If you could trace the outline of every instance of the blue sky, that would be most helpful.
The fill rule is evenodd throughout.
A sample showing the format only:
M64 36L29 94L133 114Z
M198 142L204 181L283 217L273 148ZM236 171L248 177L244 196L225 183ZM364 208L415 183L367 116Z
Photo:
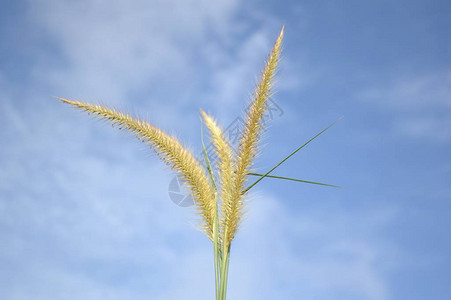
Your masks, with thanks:
M286 27L283 56L273 99L284 113L273 118L264 134L256 167L263 172L342 114L346 118L278 169L276 174L343 185L344 190L271 180L258 184L249 197L246 219L233 245L229 285L229 299L413 299L451 299L451 185L451 34L451 4L446 1L186 1L42 1L1 1L0 10L0 296L4 299L212 299L214 283L211 243L196 229L197 223L192 209L180 207L171 202L167 189L174 175L152 152L133 138L55 101L54 96L106 104L138 114L176 136L198 154L200 150L199 107L216 116L224 128L244 112L265 58L283 23Z

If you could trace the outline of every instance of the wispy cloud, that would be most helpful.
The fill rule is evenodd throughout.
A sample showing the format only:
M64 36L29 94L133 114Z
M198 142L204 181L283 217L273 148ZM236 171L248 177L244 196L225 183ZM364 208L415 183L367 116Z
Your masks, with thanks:
M209 44L209 35L216 34L228 35L227 28L237 3L233 1L220 1L210 5L202 1L186 2L163 1L165 2L143 1L115 2L98 1L60 2L45 1L33 4L34 20L43 33L56 45L55 54L61 56L62 65L50 69L46 66L38 66L35 71L36 77L41 77L43 73L61 91L69 92L77 96L88 96L94 99L106 99L113 102L123 101L133 91L139 90L148 91L158 90L163 86L167 87L166 93L170 93L170 87L178 86L182 90L188 90L196 73L196 53ZM173 99L175 103L184 99Z

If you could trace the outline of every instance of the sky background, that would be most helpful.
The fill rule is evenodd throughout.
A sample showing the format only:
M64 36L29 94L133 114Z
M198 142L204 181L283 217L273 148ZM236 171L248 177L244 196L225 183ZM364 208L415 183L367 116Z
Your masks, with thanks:
M201 151L199 107L216 116L224 128L242 116L269 51L282 25L286 25L283 54L273 99L284 113L274 114L262 140L262 150L255 167L261 172L266 170L341 115L344 119L278 169L275 174L342 185L341 189L266 179L254 188L248 200L247 215L232 248L228 294L230 299L309 299L328 300L451 299L451 56L451 5L449 1L292 1L193 0L187 1L68 1L0 1L0 299L159 299L214 299L213 246L198 230L193 208L176 206L169 197L168 188L174 175L149 149L135 139L55 100L57 96L113 106L139 115L176 136L196 153Z

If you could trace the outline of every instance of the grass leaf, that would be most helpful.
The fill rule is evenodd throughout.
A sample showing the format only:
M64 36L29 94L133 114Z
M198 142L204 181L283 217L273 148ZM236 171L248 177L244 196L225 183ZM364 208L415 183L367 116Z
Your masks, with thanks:
M322 134L342 119L344 117L341 117L335 121L310 139L301 146L287 156L283 159L271 169L253 183L243 191L243 195L247 192L263 179L266 177L277 168L292 156Z
M286 180L299 182L313 184L332 187L339 188L343 188L340 186L323 183L311 181L304 180L287 177L272 175L266 175L266 177L270 178L281 179ZM248 173L248 175L255 176L260 176L260 177L264 176L264 174L256 173Z

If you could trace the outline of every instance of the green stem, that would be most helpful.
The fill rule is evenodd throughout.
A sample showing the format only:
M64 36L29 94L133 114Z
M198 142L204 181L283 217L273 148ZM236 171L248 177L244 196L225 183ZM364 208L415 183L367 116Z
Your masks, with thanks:
M220 300L226 300L227 285L228 279L229 257L230 259L230 245L228 248L223 250L223 256L221 270L221 275Z
M218 240L218 216L217 207L216 210L214 224L214 261L215 267L214 265L215 271L215 284L216 300L220 300L219 287L220 289L219 282L219 268L218 255L219 251L218 246L219 245Z
M220 244L219 239L219 221L217 199L217 189L210 161L207 154L203 138L203 130L201 125L201 137L203 150L203 154L204 160L206 164L211 183L215 191L214 198L215 207L215 211L213 229L214 258L215 280L215 288L216 300L220 300L220 296L219 289L220 289L219 280L220 256L218 260L218 257L220 252L219 247Z
M228 275L229 265L230 251L230 247L227 254L225 268L226 268L224 277L224 281L223 296L222 300L226 300L227 287L228 281Z

